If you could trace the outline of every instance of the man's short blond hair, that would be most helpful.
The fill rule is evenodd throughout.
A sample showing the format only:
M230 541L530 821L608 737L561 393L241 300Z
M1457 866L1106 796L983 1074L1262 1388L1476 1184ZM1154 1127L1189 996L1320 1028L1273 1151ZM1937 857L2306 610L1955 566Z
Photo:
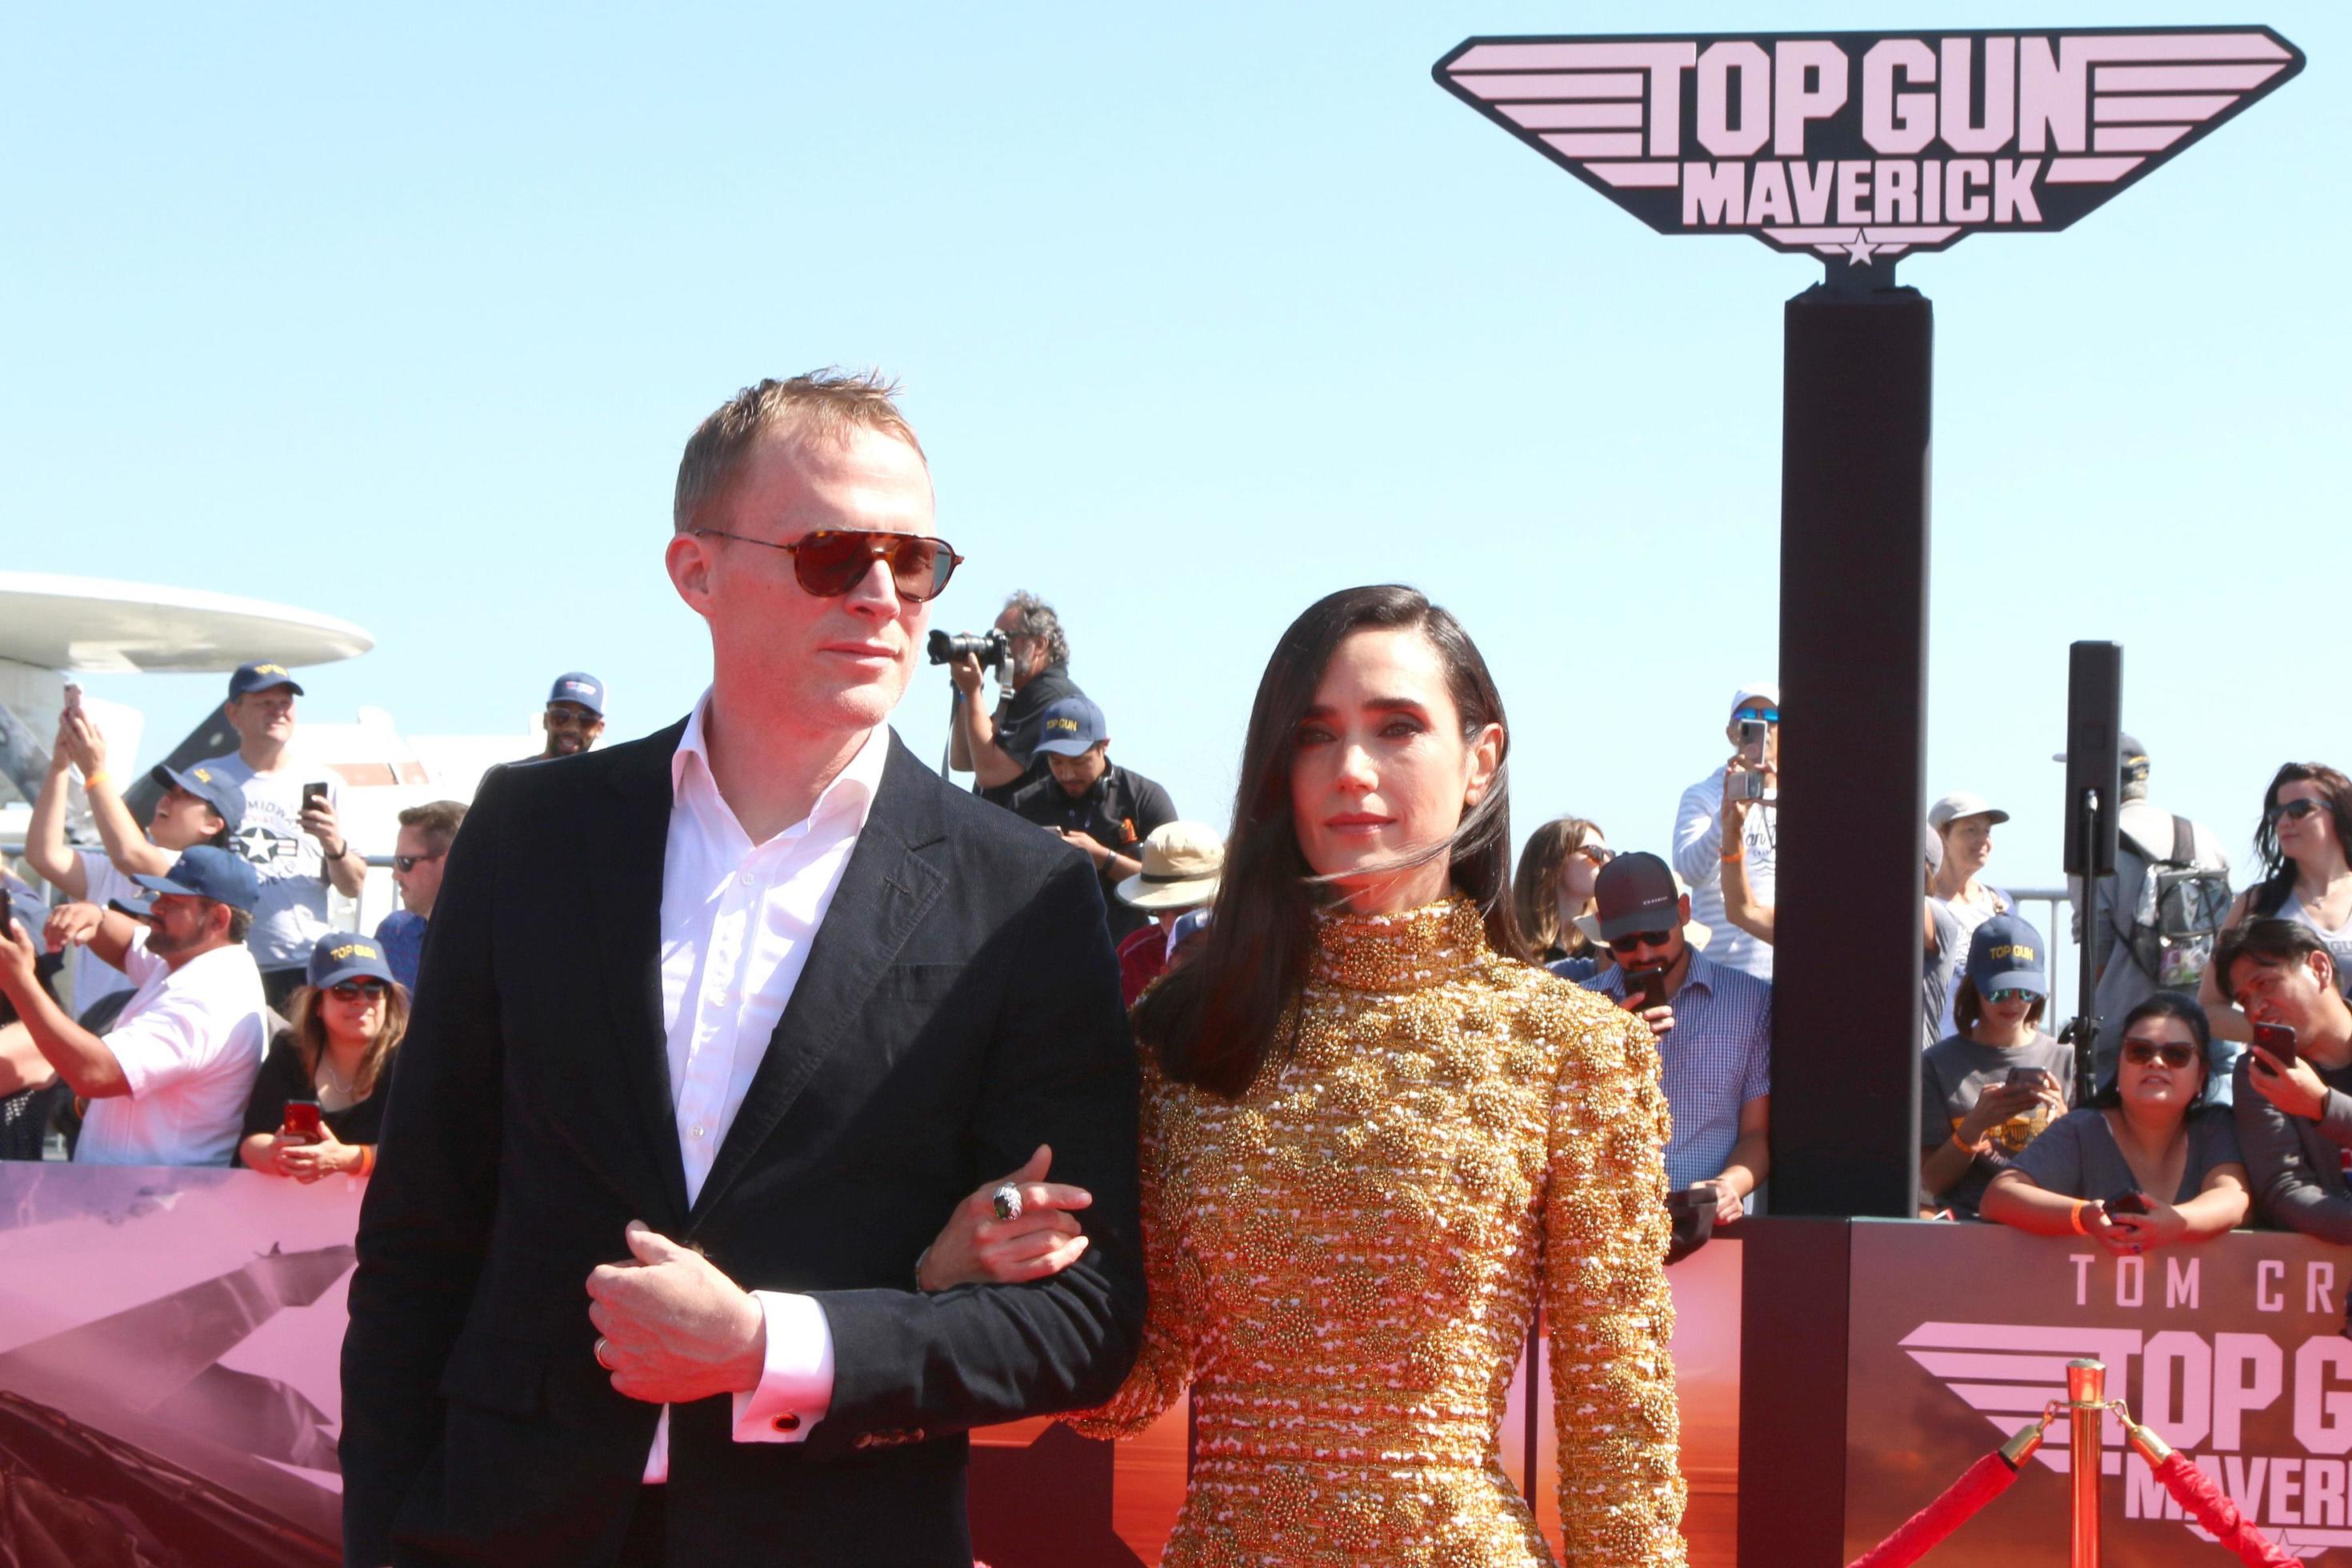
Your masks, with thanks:
M674 500L674 529L682 532L695 527L704 509L725 493L749 453L764 438L776 436L845 445L854 430L872 430L900 438L924 458L919 442L894 401L898 384L872 370L853 373L829 368L784 380L766 379L741 390L704 420L687 443L677 473Z

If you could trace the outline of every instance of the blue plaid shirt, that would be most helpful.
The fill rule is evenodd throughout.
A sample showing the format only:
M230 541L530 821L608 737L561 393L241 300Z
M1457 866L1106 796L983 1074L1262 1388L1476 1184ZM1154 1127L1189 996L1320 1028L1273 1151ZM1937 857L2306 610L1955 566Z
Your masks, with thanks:
M1675 1025L1659 1042L1663 1083L1672 1116L1672 1132L1664 1156L1669 1187L1678 1189L1717 1176L1724 1168L1738 1140L1739 1113L1745 1102L1769 1094L1771 983L1691 952L1685 983L1670 1000ZM1584 985L1621 1005L1624 996L1624 971L1613 965Z
M384 950L386 963L397 980L414 994L427 919L403 909L388 913L376 928L375 938Z

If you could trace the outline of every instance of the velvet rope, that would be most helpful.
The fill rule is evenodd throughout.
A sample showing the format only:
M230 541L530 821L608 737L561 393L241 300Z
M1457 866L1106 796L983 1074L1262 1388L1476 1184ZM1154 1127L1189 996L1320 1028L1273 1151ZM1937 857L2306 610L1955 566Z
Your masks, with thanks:
M2189 1462L2188 1457L2176 1451L2152 1462L2155 1473L2183 1509L2249 1568L2296 1568L2298 1560L2273 1543L2205 1474Z
M1877 1546L1853 1563L1850 1568L1907 1568L2015 1482L2018 1468L1999 1450L1981 1458L1938 1498L1912 1517Z

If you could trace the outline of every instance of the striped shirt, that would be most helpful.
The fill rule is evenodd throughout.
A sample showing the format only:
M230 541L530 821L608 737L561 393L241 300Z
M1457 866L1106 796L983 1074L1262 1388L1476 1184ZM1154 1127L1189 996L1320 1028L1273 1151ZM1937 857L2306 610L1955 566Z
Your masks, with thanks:
M1738 1142L1740 1110L1747 1102L1769 1094L1771 984L1691 952L1685 981L1670 1000L1675 1025L1658 1043L1664 1088L1673 1121L1664 1157L1669 1187L1679 1189L1720 1174ZM1613 965L1584 985L1621 1005L1624 996L1624 971Z

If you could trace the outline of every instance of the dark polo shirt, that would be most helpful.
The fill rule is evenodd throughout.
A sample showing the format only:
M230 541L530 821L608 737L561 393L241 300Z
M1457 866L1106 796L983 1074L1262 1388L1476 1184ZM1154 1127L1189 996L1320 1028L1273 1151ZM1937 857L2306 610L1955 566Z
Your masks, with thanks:
M1019 789L1008 804L1016 816L1045 827L1083 832L1121 855L1139 859L1142 838L1177 816L1168 791L1155 782L1114 764L1082 796L1071 797L1045 768L1043 754L1036 761L1043 777ZM1149 923L1149 917L1119 901L1116 896L1117 877L1105 877L1102 886L1109 931L1114 944Z
M1058 661L1045 667L1025 685L1003 697L992 715L996 743L1024 770L1021 777L1001 786L983 787L975 783L974 793L1000 805L1009 805L1015 793L1041 780L1050 783L1043 758L1036 753L1045 709L1065 698L1086 695L1068 675L1066 662Z

